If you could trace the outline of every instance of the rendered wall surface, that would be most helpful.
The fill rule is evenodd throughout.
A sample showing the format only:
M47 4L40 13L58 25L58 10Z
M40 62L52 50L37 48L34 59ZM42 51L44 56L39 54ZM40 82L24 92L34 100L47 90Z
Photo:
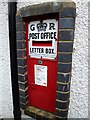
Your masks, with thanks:
M72 81L71 87L71 91L69 115L70 118L87 118L88 116L88 4L87 2L83 2L80 0L76 0L76 11L77 15L76 18L75 37L74 44L73 61L72 59L73 66L72 73L72 77L71 81ZM0 2L0 107L0 118L3 117L11 117L13 113L12 104L12 97L11 86L10 67L10 57L9 53L10 53L9 48L9 44L8 25L8 6L7 2ZM17 9L18 11L21 7L25 7L26 5L33 4L37 3L37 4L45 1L47 2L48 0L28 0L23 0L26 2L19 2L22 0L19 0L17 5ZM55 0L50 0L48 1L53 1Z
M90 76L90 2L88 2L88 87L90 84L89 80ZM88 107L89 111L88 109L88 115L90 119L90 103L88 102L89 106ZM89 95L88 100L89 102L90 100L90 92L87 94ZM89 86L88 90L89 92L90 91L90 87Z
M8 118L12 117L13 113L12 104L12 94L11 81L10 66L10 57L9 42L9 38L8 23L8 3L6 2L0 2L0 118Z
M73 57L72 61L73 61L72 77L71 92L71 99L70 110L69 108L70 112L69 117L74 118L84 118L88 117L88 2L83 1L83 3L81 0L77 0L76 5L77 6L76 9L76 15L77 13L76 20L75 35L74 48Z

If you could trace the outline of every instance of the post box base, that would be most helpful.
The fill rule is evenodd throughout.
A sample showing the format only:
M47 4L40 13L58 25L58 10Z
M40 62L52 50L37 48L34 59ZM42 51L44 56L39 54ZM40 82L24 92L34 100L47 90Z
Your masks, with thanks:
M30 116L31 117L35 118L36 119L44 119L42 120L46 119L44 120L48 119L51 120L55 120L55 114L53 114L49 112L42 110L32 106L28 106L25 110L24 112L25 114Z

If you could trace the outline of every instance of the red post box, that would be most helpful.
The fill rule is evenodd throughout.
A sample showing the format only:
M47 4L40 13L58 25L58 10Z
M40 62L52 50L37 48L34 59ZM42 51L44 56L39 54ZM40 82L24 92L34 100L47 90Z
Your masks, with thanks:
M30 106L34 106L43 110L49 111L50 112L55 113L56 109L56 93L57 67L57 49L58 31L58 20L53 18L52 19L48 18L47 19L35 20L30 20L27 24L26 35L27 33L27 60L28 84L28 98L29 104Z
M16 28L17 50L17 57L18 77L19 89L20 101L20 105L21 109L23 109L25 114L26 114L37 119L67 119L70 99L70 85L71 81L72 59L73 48L74 36L75 24L76 10L76 6L74 2L59 2L55 1L57 2L47 2L39 4L27 6L24 7L19 10L16 15Z

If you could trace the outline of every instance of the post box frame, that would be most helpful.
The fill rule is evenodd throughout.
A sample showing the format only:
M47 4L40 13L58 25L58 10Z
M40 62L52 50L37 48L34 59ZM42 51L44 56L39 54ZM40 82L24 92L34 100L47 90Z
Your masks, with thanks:
M74 2L48 2L44 3L41 3L41 4L29 6L22 8L17 12L16 17L16 30L17 48L17 56L18 66L17 64L18 70L18 79L19 87L20 101L20 105L22 109L26 109L27 106L28 108L28 95L27 91L28 89L27 74L26 49L27 44L26 41L26 27L25 20L29 18L35 18L35 16L37 16L47 14L58 13L59 17L59 32L60 36L58 44L58 63L57 80L56 99L56 113L55 115L57 119L66 119L68 115L69 104L70 100L70 87L71 79L72 61L72 56L73 48L74 36L75 24L76 10L76 6ZM33 117L35 117L34 115Z

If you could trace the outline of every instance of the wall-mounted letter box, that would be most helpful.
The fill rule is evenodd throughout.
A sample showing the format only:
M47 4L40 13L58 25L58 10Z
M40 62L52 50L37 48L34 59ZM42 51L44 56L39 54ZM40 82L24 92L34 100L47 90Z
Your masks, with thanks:
M58 20L53 18L51 19L45 18L47 19L35 20L29 21L27 27L28 27L26 33L27 31L27 39L28 37L27 44L27 52L28 78L28 92L29 104L30 106L34 106L41 109L51 112L55 113L56 105L56 90L57 64L57 49L58 31Z
M76 11L76 7L75 3L71 0L71 2L64 2L60 1L54 1L50 2L50 1L38 4L27 6L24 7L19 10L16 15L16 29L17 49L17 53L18 75L19 90L20 102L20 106L24 111L24 113L36 119L67 119L70 100L70 85L71 81L72 59L73 47L74 37L75 23Z

